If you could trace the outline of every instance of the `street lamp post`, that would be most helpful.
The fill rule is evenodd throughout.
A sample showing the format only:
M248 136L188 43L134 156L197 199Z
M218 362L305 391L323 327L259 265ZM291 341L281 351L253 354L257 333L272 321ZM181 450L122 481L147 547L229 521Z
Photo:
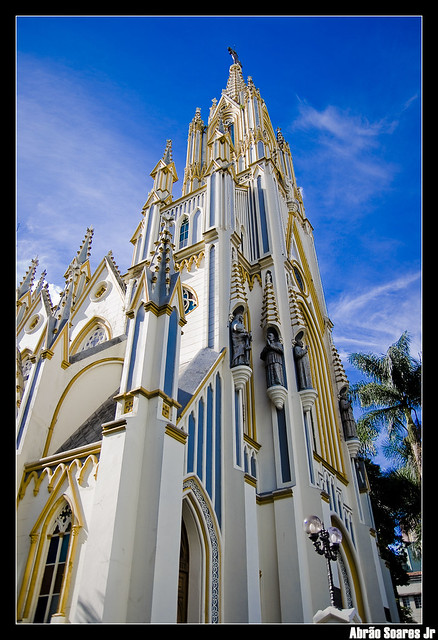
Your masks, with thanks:
M314 546L317 553L324 556L326 558L330 597L332 606L339 609L341 608L335 604L333 577L330 562L336 561L340 543L342 540L342 534L340 530L335 527L330 527L326 530L320 519L317 516L313 515L307 517L304 521L304 530L308 535Z

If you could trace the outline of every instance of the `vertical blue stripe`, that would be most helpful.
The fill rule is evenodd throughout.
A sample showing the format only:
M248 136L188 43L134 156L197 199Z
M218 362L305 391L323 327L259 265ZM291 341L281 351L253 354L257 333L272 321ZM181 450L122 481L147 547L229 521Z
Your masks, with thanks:
M137 311L135 322L133 341L131 350L127 384L126 391L129 391L133 386L133 379L135 363L136 359L136 355L141 323L144 319L145 312L142 304Z
M176 361L178 321L177 312L175 308L174 308L170 316L169 322L166 358L164 385L164 391L169 397L173 397L174 376L175 372Z
M254 199L254 192L255 191L251 190L249 203L250 211L250 229L251 249L252 259L255 260L259 259L260 255L259 242L258 231L257 216L255 204Z
M213 348L214 346L214 334L215 312L215 246L213 245L210 250L209 257L209 287L208 316L208 347Z
M187 473L192 473L194 470L194 464L195 442L195 420L193 414L191 413L188 420L188 438L187 461Z
M259 202L260 217L262 237L263 251L265 253L269 252L269 246L267 224L265 204L264 191L261 184L261 177L259 176L257 180L257 186Z
M205 483L207 491L212 499L213 475L213 391L211 386L209 384L207 391L207 409L206 432L206 481Z
M280 453L280 460L282 480L284 482L288 482L291 480L291 476L289 454L287 435L286 423L284 407L281 410L277 409L278 432Z
M210 181L210 205L209 226L211 227L215 225L215 197L216 183L215 185L216 177L216 173L212 173Z
M221 447L221 434L222 430L221 419L221 405L222 401L221 382L219 374L217 374L216 377L215 412L215 509L220 526L221 522Z
M154 207L149 208L148 217L145 239L143 250L143 254L142 258L143 260L147 258L148 254L148 250L150 237L151 233L152 222Z
M199 402L198 409L198 427L197 450L197 474L202 481L203 477L203 452L204 430L204 403L201 397Z
M19 447L28 415L29 411L39 372L41 365L42 361L41 359L37 361L33 375L30 390L27 399L25 409L24 409L19 430L17 437L17 448Z
M239 394L238 390L235 390L235 428L236 450L236 463L240 468L241 464L241 453L240 430L240 417Z
M308 461L310 480L313 485L314 483L314 476L313 461L313 457L309 431L310 427L308 423L307 416L310 414L306 412L303 416L304 420L305 435Z

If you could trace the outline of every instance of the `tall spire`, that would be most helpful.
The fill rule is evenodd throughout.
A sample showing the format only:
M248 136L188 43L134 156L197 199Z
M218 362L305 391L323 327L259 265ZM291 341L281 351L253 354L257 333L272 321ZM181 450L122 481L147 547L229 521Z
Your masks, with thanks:
M150 298L159 306L165 303L170 294L176 279L180 275L175 269L173 257L173 252L174 246L172 242L172 235L170 229L174 222L173 216L164 212L161 217L161 227L158 240L155 243L155 249L149 264L150 278Z
M238 103L242 103L243 93L246 87L242 72L242 65L235 51L228 47L228 52L232 55L234 63L230 67L229 72L229 76L226 88L223 93Z
M88 259L91 253L91 247L94 230L91 225L87 230L84 238L76 255L71 262L64 276L67 280L71 276L73 271L84 264Z
M150 174L154 181L154 193L162 202L167 202L171 196L173 183L177 181L178 179L174 163L172 159L172 144L171 140L167 140L163 156L156 165Z
M26 292L30 291L33 281L35 277L36 269L39 263L37 256L36 258L32 259L31 263L22 281L17 289L17 299L20 299Z

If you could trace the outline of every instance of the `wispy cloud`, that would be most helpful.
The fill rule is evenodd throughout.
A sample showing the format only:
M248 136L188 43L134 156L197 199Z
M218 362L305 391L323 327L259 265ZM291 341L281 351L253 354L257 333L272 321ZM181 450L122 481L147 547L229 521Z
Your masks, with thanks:
M382 151L382 138L396 131L398 119L384 119L372 122L361 114L342 110L330 104L320 111L305 101L299 100L299 114L290 127L292 133L300 132L306 136L306 155L300 158L300 166L312 168L319 181L315 182L319 196L323 195L323 203L330 208L331 215L335 217L345 214L346 205L350 215L360 215L363 211L362 207L380 190L389 187L397 171L397 167L393 162L386 160Z
M421 351L421 273L417 271L404 274L376 286L359 291L353 291L342 293L337 300L332 300L329 310L330 316L334 324L333 334L335 343L345 364L348 368L348 355L353 352L372 352L378 354L385 353L388 347L399 338L406 329L412 338L411 348L412 354L416 358Z
M41 270L47 268L49 279L63 285L63 273L76 252L89 226L94 226L93 253L100 259L109 249L113 249L117 261L127 268L131 255L129 238L140 218L140 211L151 185L147 172L156 162L156 155L147 159L144 144L126 133L117 121L112 121L113 111L121 106L108 101L109 92L105 95L90 91L89 86L71 73L63 72L61 67L49 68L31 60L23 60L20 67L17 108L17 215L19 226L17 234L17 271L20 277L26 270L32 257L38 254Z

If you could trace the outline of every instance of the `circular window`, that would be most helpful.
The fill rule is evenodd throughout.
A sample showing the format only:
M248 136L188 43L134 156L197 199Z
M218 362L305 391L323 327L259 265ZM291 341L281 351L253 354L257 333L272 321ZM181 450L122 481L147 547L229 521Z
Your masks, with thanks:
M108 294L110 290L111 286L109 282L105 281L99 281L94 287L91 293L91 301L95 302L99 301L105 298Z
M182 287L183 292L184 310L186 315L195 309L198 305L198 300L196 294L193 289L187 286Z
M40 326L42 319L42 315L37 313L32 316L28 322L25 328L25 332L28 333L32 333Z

